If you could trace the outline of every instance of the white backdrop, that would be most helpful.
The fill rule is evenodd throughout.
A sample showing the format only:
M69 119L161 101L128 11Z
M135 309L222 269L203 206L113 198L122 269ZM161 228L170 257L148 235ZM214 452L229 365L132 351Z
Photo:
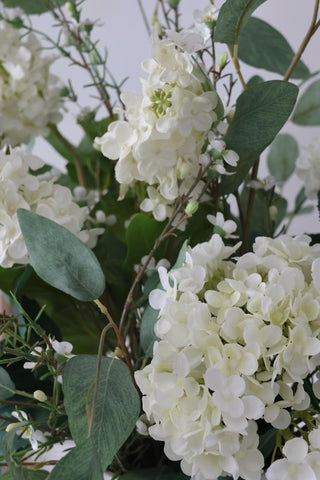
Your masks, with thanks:
M140 66L142 59L150 57L150 51L148 35L139 10L137 0L87 0L83 6L84 17L93 20L98 19L101 26L95 30L101 46L107 46L109 52L108 65L114 76L119 82L129 74L129 78L125 84L124 90L140 90L139 78L143 73ZM284 34L294 50L298 48L309 26L314 4L313 0L268 0L256 10L255 15L268 22ZM94 91L87 89L81 89L81 85L89 82L87 75L77 67L67 68L68 64L66 60L58 60L54 65L53 71L59 75L65 82L70 77L76 89L81 90L79 100L83 106L96 104L90 96ZM307 48L303 56L304 61L312 71L320 69L319 53L320 39L320 31L318 31ZM301 128L290 124L283 131L293 133L299 141L300 147L306 146L312 137L320 133L320 127ZM320 226L316 212L311 216L296 219L292 224L291 233L297 233L303 230L310 232L319 230ZM186 27L192 25L192 13L195 8L201 8L208 4L208 0L182 0L183 12L181 23ZM74 141L80 139L81 130L75 123L74 112L69 112L60 126L66 137ZM54 151L42 140L37 140L34 152L47 161L61 167L63 164ZM55 33L51 16L47 14L39 17L34 16L34 24L41 29L50 32ZM289 196L292 200L300 187L299 179L293 177L284 191L285 196ZM156 0L142 0L148 17L151 18ZM258 71L243 64L242 71L246 79ZM280 76L260 70L259 74L265 79L280 78ZM265 176L267 172L262 164L261 175ZM217 0L217 5L221 4L223 0Z

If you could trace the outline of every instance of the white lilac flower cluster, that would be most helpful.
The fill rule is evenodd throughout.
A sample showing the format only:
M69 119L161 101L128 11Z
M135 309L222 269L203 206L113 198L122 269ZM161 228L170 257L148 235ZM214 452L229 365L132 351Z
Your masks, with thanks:
M306 196L312 200L317 199L318 192L320 191L320 136L315 137L311 143L299 157L296 164L296 170L295 172L304 184Z
M62 100L60 96L61 84L57 77L48 71L54 58L41 56L41 45L36 37L32 33L22 38L22 32L18 29L14 28L5 21L0 21L0 61L1 65L0 76L0 135L1 143L14 146L29 142L34 137L40 135L46 136L49 132L48 125L51 123L55 124L62 119L60 112L62 105Z
M261 237L256 239L254 250L232 261L229 258L239 246L227 247L219 235L215 233L210 240L187 250L185 263L181 268L168 272L163 268L158 269L163 290L157 289L150 293L149 304L160 312L154 331L159 339L154 345L153 360L144 369L136 373L136 381L143 394L143 407L149 423L149 434L155 439L165 441L165 453L171 460L181 460L182 471L196 480L213 480L222 475L230 475L235 479L260 480L264 461L259 449L256 420L261 419L279 429L286 429L291 422L290 409L304 410L309 407L310 399L303 386L303 380L314 372L320 363L320 245L310 246L310 238L306 236L291 237L284 235L274 239ZM270 472L269 480L290 478L273 476Z
M72 199L72 194L67 187L55 184L51 181L38 179L36 175L29 173L29 169L35 171L44 165L43 161L29 152L14 147L9 154L0 151L0 265L5 268L9 268L16 264L25 264L29 262L26 246L22 236L16 212L18 208L24 208L46 217L65 227L77 236L91 248L95 246L99 234L103 233L104 229L83 229L89 212L87 207L79 207Z
M208 135L218 118L215 110L218 104L218 98L215 91L204 91L203 84L205 79L203 73L186 52L190 53L204 46L202 36L189 31L179 33L167 31L167 38L161 40L154 34L152 46L152 58L143 62L143 70L148 73L148 78L142 81L142 94L132 93L121 94L121 99L126 108L125 112L126 120L113 122L104 136L95 140L105 157L118 161L116 165L116 177L121 186L121 194L124 195L127 189L137 181L147 182L147 196L141 204L141 209L147 212L152 211L156 220L162 221L171 215L173 202L181 194L186 194L196 180L200 165L206 164L210 161L209 157L203 154L208 143ZM201 180L192 191L192 199L196 199L204 186ZM223 141L214 147L219 148L223 158L225 145Z

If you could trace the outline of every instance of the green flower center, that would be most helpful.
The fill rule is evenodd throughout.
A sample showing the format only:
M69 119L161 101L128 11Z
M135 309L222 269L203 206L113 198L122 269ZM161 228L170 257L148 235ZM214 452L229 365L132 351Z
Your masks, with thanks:
M170 99L172 95L171 91L167 92L161 88L157 88L150 97L152 104L150 108L155 113L158 118L161 116L165 115L167 108L172 107L172 102L168 99Z

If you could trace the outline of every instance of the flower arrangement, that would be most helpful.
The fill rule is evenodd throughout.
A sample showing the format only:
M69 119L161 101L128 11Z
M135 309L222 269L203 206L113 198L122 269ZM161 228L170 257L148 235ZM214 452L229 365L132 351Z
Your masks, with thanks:
M151 54L142 64L141 93L129 92L109 69L108 57L94 38L98 24L83 19L83 1L41 0L36 2L3 0L0 13L0 284L3 305L0 321L0 365L1 475L3 479L52 480L154 479L181 480L316 480L320 478L320 242L319 233L290 235L291 220L320 207L319 137L301 152L295 137L280 131L289 121L298 126L320 126L319 81L303 62L302 54L320 26L320 1L315 0L310 26L296 54L281 33L253 14L265 0L226 0L194 11L193 25L180 26L185 0L157 0L149 23L142 1L137 2L149 34ZM95 92L96 106L79 110L77 88L68 78L58 79L51 71L51 63L64 56L73 67L84 70L92 80L88 88ZM65 172L55 169L32 152L34 137L43 137L66 162ZM83 138L78 145L64 136L58 124L68 109L76 110ZM57 34L54 38L34 26L34 17L46 12L52 15ZM303 186L295 192L294 207L289 206L284 187L295 171ZM243 73L243 62L257 68L257 74L247 79ZM258 171L264 161L270 175L264 179ZM260 68L270 71L273 79L264 81Z

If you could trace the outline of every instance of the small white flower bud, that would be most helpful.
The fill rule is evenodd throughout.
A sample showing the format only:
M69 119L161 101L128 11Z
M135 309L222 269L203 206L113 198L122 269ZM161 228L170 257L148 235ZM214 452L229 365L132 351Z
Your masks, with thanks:
M191 200L187 205L185 211L185 213L189 216L191 216L198 210L199 204L197 201Z
M35 391L34 391L33 395L35 399L41 402L45 402L48 398L46 394L41 390L37 390Z
M269 215L271 220L273 221L275 220L278 213L278 208L274 205L273 205L269 207Z
M225 50L224 52L222 52L220 56L218 61L218 65L220 68L221 69L225 66L228 60L228 54Z

